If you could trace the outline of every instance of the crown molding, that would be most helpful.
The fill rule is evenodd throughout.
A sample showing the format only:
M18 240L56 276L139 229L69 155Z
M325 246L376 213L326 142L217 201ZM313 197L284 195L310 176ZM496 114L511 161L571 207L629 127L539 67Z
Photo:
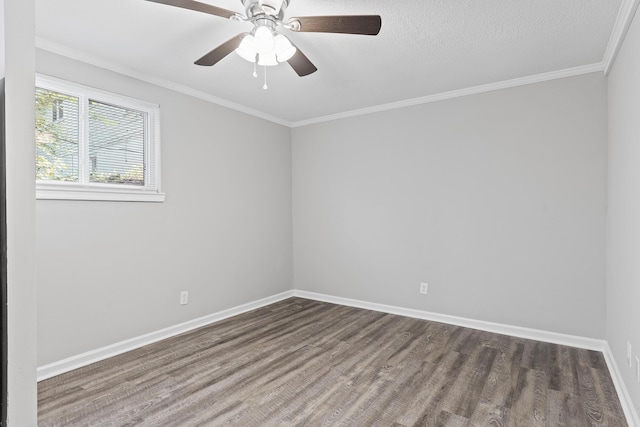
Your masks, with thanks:
M626 35L631 24L639 4L640 4L640 0L623 0L619 10L617 18L603 58L603 63L605 64L604 71L605 76L609 74Z
M487 84L446 92L380 105L361 109L294 122L292 123L292 127L299 127L329 121L358 116L424 104L450 99L508 88L585 74L604 71L604 63L595 63L587 65L544 73Z
M234 110L284 126L291 127L291 122L282 119L264 112L257 110L220 98L199 90L164 79L149 75L115 63L94 55L62 45L40 37L36 37L35 44L37 48L72 59L92 65L152 84L161 87L219 105Z
M287 127L294 128L330 121L424 104L471 95L536 83L596 72L604 72L606 64L602 62L544 73L446 92L354 110L293 122L262 112L178 83L146 74L87 53L42 38L36 37L36 44L37 48L102 68L155 85L200 99ZM637 4L640 0L623 0Z

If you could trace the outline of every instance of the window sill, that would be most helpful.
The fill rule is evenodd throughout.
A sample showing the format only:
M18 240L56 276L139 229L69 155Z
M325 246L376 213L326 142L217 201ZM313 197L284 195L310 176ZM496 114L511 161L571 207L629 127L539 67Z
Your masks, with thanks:
M36 199L41 200L67 200L90 201L113 201L136 202L164 202L165 194L156 190L144 189L129 187L102 185L84 185L64 183L48 183L36 182Z

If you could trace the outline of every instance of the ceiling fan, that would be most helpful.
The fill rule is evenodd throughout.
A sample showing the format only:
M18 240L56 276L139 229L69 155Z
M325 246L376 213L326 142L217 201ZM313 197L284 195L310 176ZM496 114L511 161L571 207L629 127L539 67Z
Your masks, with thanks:
M286 61L299 76L306 76L318 70L313 63L280 32L283 29L299 32L315 32L372 35L377 35L381 27L381 17L376 15L320 16L296 17L284 20L286 10L291 0L241 0L245 8L246 16L229 10L192 0L146 0L154 2L210 14L235 21L250 22L254 25L253 31L241 33L226 41L197 60L195 64L203 66L212 66L234 51L248 61L261 66L273 66Z

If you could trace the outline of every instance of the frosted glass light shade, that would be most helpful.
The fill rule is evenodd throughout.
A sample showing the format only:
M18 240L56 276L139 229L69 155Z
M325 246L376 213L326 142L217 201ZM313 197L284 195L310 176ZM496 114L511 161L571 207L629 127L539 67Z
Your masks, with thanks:
M296 49L286 37L281 34L277 34L274 39L274 46L277 59L278 62L284 62L291 58L296 52Z
M265 66L273 66L278 65L277 59L276 58L276 54L273 52L269 53L259 53L258 65Z
M284 62L288 60L296 53L296 49L284 35L275 33L269 28L264 26L259 26L254 33L256 35L249 34L242 39L239 45L235 50L237 54L247 61L254 63L257 61L258 65L265 66L275 66L280 62Z
M275 46L273 33L270 29L264 26L256 28L255 35L255 39L258 53L263 54L263 53L268 54L273 52Z
M250 34L243 38L240 44L236 50L235 49L236 53L244 59L250 62L255 62L257 53L258 53L257 48L257 44L255 38Z

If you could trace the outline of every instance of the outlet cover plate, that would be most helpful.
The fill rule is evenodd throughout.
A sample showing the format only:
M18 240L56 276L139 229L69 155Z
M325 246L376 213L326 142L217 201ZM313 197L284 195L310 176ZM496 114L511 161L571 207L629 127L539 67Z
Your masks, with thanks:
M427 294L428 292L428 283L424 282L421 282L420 284L420 288L419 292L422 294Z
M188 291L182 291L180 294L180 305L184 305L188 304Z

